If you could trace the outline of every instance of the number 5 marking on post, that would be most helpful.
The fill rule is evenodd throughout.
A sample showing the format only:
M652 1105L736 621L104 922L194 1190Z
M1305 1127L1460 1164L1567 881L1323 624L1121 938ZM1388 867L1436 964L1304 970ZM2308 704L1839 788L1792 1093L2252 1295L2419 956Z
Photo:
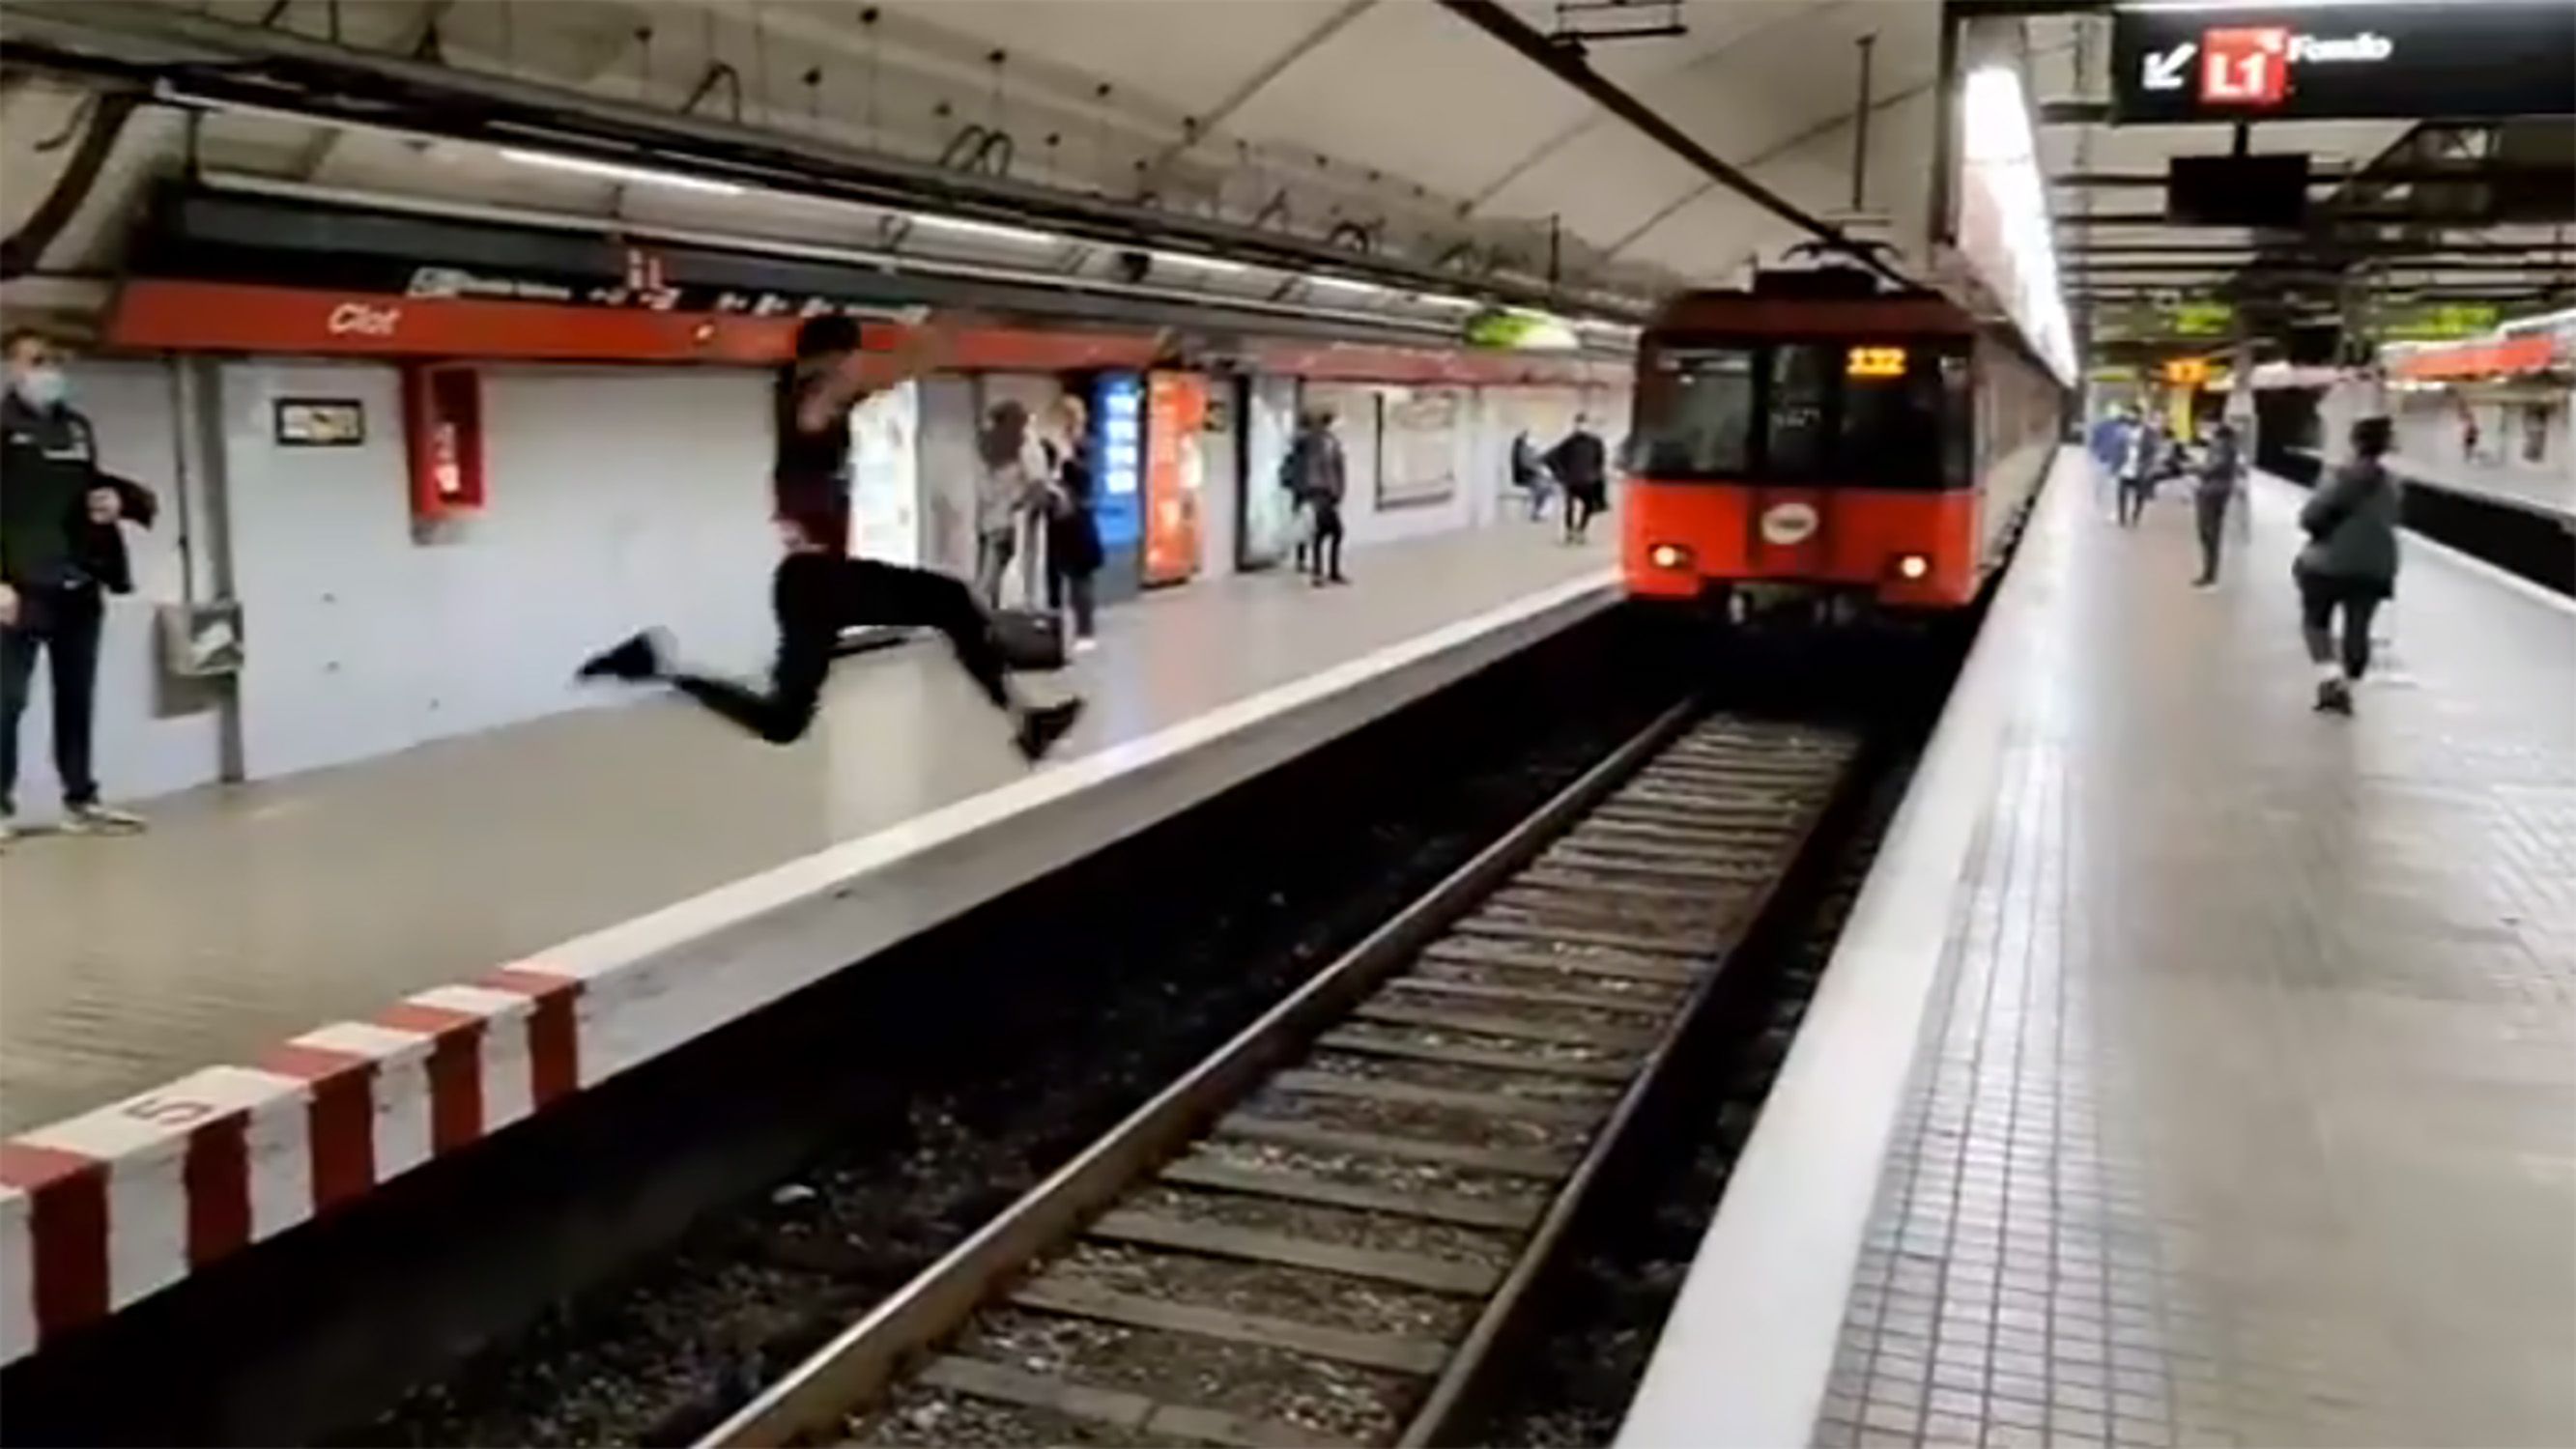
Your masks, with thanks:
M180 1127L192 1125L214 1115L217 1109L214 1104L199 1100L144 1097L128 1103L121 1110L124 1115L165 1127Z

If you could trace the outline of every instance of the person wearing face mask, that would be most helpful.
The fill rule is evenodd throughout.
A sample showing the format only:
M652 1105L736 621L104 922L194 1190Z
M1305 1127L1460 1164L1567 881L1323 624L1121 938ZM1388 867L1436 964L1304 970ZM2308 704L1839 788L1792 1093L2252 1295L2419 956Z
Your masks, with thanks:
M147 488L99 469L95 433L88 419L70 406L60 348L40 331L15 328L5 337L7 392L0 400L0 845L13 836L18 734L39 654L49 656L55 758L70 832L128 832L142 828L141 817L102 804L91 767L92 719L105 593L131 593L132 579L120 522L151 526L158 502Z

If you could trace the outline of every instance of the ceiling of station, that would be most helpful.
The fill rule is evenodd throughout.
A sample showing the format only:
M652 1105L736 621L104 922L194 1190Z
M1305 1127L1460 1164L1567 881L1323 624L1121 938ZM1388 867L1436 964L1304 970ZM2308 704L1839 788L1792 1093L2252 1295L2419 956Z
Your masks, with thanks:
M1678 283L1730 282L1805 234L1707 177L1441 5L1419 0L882 0L24 0L13 12L158 11L516 78L1089 194L1298 232L1408 260L1649 297ZM1928 207L1938 4L1917 0L1644 0L1609 11L1512 0L1509 11L1541 31L1676 19L1682 34L1590 43L1591 64L1727 161L1803 209L1918 252ZM221 116L199 134L199 163L326 187L408 189L631 210L708 212L704 203L514 170L468 148L398 147L290 121ZM829 226L806 207L770 215L767 202L727 204L726 216L763 231ZM1871 75L1865 193L1854 208L1854 130L1865 39Z
M2421 209L2405 189L2363 195L2348 181L2324 181L2417 164L2408 153L2422 138L2416 121L2270 121L2247 129L2250 152L2306 152L2319 183L2311 190L2312 226L2301 234L2171 224L2165 220L2165 172L2173 157L2229 154L2235 129L2224 125L2111 125L2110 18L2099 14L2038 17L2029 24L2032 69L2045 110L2039 141L2071 307L2098 320L2148 304L2230 299L2273 304L2278 316L2333 315L2351 295L2398 306L2456 298L2491 300L2505 311L2546 306L2576 287L2576 236L2563 222L2507 224L2428 214L2402 223L2373 223L2348 214L2366 205L2375 216ZM2444 160L2474 174L2491 161L2492 129L2467 128Z

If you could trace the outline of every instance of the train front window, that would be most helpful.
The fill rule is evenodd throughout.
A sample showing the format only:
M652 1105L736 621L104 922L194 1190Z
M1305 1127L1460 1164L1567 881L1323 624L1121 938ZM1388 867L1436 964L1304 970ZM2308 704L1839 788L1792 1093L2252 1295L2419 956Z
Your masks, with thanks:
M1644 476L1670 481L1755 482L1897 490L1965 488L1972 474L1972 376L1967 351L1957 338L1913 336L1775 340L1692 338L1649 347L1643 360L1636 403L1636 459Z
M1843 368L1845 348L1822 343L1782 343L1772 349L1765 412L1768 474L1784 478L1810 478L1826 472L1833 438L1829 411L1836 378Z
M1640 437L1646 474L1669 478L1739 476L1750 468L1755 415L1755 353L1749 348L1706 347L1669 349L1654 354L1640 388Z
M1846 365L1834 468L1835 477L1864 487L1942 487L1938 465L1944 403L1940 364L1934 355L1889 347L1851 349L1851 361Z

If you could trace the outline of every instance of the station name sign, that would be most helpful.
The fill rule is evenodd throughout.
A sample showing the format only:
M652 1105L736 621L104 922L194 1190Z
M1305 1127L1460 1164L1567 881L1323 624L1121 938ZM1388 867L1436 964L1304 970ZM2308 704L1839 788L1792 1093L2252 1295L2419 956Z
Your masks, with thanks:
M2411 118L2490 118L2576 114L2576 5L2562 0L2450 0L2446 3L2368 3L2277 6L2147 5L2115 11L2113 40L2114 120L2119 123L2233 122L2272 119Z

